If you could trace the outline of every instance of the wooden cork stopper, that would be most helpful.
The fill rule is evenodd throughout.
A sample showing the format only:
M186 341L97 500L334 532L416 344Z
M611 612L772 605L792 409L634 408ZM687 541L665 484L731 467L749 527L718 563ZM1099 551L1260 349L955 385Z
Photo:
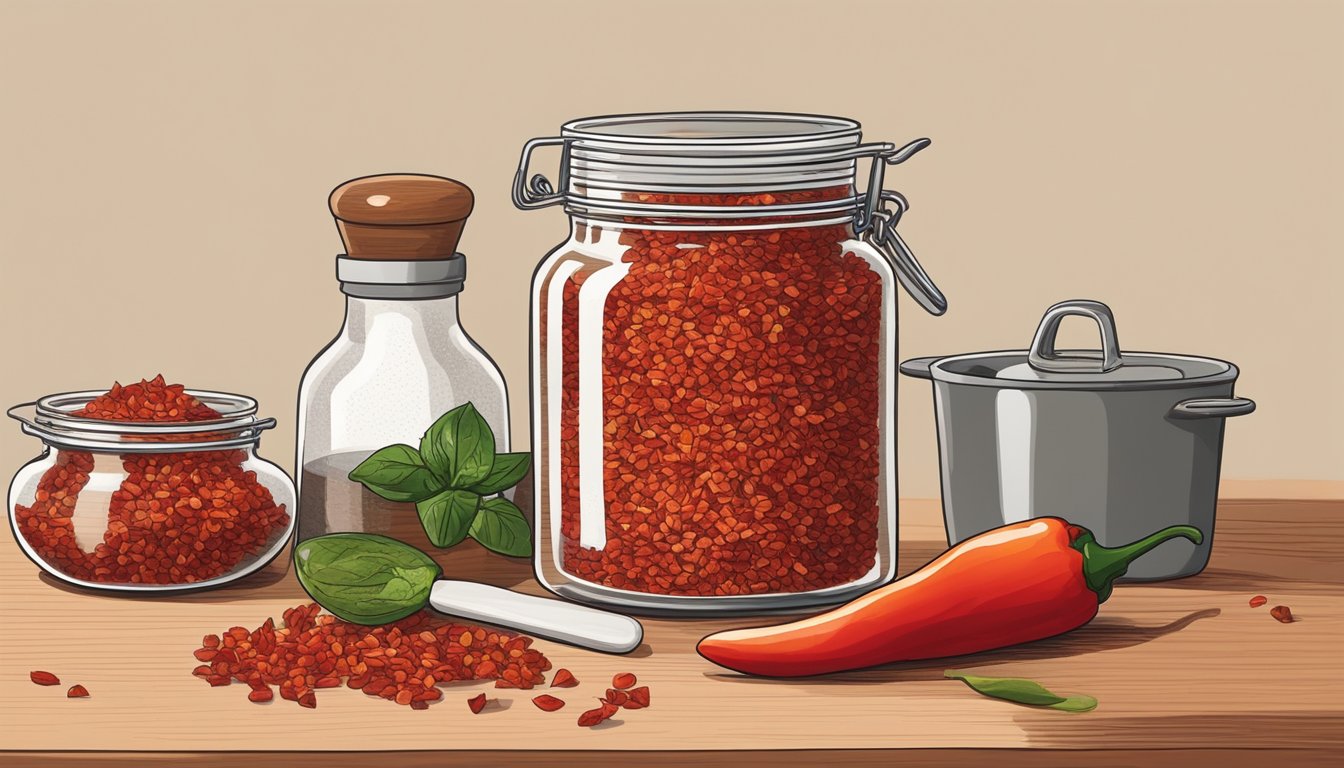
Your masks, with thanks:
M415 174L385 174L352 179L335 188L329 198L329 207L336 221L348 256L359 259L418 260L448 258L454 254L466 220L473 208L474 197L469 187L455 180L438 176Z

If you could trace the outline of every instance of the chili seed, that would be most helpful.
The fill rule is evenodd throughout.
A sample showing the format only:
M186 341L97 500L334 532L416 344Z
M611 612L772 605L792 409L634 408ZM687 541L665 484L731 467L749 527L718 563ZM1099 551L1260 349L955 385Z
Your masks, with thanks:
M1293 623L1295 620L1289 607L1284 605L1279 605L1271 609L1270 613L1273 618L1282 623Z
M637 683L637 679L635 675L631 673L619 673L614 675L612 685L618 689L624 689L632 687Z
M1257 595L1250 598L1249 603L1250 607L1259 607L1265 605L1267 602L1267 597L1263 595Z
M88 698L90 695L86 687L80 684L77 684L70 687L67 692L67 698Z

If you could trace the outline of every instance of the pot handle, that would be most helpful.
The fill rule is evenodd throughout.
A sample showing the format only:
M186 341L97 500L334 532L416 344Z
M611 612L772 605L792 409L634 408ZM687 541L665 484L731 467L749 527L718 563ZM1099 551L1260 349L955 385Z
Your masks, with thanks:
M1096 301L1076 299L1057 303L1048 309L1041 320L1032 343L1028 357L1029 366L1037 371L1054 372L1081 372L1106 373L1120 367L1123 362L1120 352L1113 314L1105 304ZM1102 347L1100 362L1095 356L1060 356L1055 348L1057 334L1062 320L1068 316L1080 316L1089 318L1096 322L1100 332Z
M1172 407L1171 416L1177 418L1221 418L1238 416L1252 413L1256 408L1255 402L1249 399L1240 397L1226 397L1224 398L1200 398L1181 401Z
M909 359L900 363L899 369L902 374L916 378L928 380L932 380L931 366L940 360L940 357L935 356L931 357L922 357Z

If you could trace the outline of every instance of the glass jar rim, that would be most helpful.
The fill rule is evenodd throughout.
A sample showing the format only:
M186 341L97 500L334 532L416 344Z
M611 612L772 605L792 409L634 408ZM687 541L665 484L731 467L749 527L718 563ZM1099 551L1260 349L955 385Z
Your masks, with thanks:
M275 426L275 419L257 419L257 400L246 396L223 392L188 389L184 392L222 414L218 418L186 422L151 422L98 419L72 415L105 392L96 390L49 394L33 402L19 404L9 409L6 414L20 422L23 432L40 438L49 445L70 449L127 453L164 453L227 449L257 444L261 431Z

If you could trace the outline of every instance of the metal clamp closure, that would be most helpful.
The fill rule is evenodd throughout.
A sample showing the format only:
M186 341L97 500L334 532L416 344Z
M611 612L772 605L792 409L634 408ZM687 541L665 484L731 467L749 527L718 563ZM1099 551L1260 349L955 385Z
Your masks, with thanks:
M876 199L884 205L873 210L869 219L869 225L861 237L886 258L893 268L900 283L917 303L933 315L940 316L947 311L947 299L920 264L912 251L896 231L896 224L910 205L900 193L888 190L880 192ZM892 203L895 208L888 208L885 203Z
M530 139L524 146L521 154L520 163L513 182L512 196L515 206L521 209L536 209L562 203L565 199L565 190L568 184L568 161L569 141L562 136ZM563 149L560 164L560 177L558 185L553 185L543 174L536 174L525 184L532 152L536 147L562 145Z

